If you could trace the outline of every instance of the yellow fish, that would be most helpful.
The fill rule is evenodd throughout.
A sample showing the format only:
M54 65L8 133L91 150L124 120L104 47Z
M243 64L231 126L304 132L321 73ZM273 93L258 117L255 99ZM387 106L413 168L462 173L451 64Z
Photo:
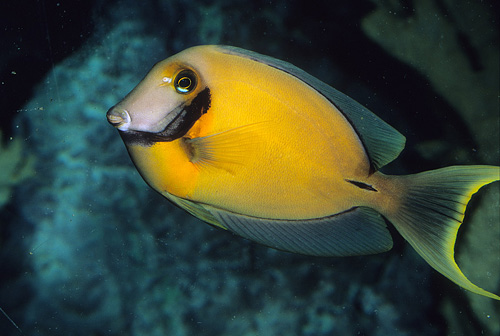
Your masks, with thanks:
M380 253L392 248L392 240L383 217L387 218L401 234L432 267L460 286L475 293L499 300L498 296L471 283L460 270L454 259L454 247L458 229L463 220L466 206L471 197L480 187L500 179L500 168L493 166L454 166L407 176L391 176L380 173L379 169L396 158L404 147L405 139L400 133L357 102L289 63L239 48L224 46L198 46L186 50L156 64L134 90L107 112L107 120L117 128L138 171L150 186L172 202L200 219L249 239L276 249L315 256L347 256Z

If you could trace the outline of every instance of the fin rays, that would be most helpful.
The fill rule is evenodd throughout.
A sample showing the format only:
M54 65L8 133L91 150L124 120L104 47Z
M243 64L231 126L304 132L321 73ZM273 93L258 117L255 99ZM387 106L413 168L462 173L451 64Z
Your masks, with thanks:
M466 206L473 194L479 190L482 186L498 180L500 176L500 168L491 166L455 166L403 177L407 185L407 192L403 199L401 208L394 214L387 216L401 234L432 267L458 285L470 291L500 301L500 297L481 288L472 283L462 272L456 263L454 255L454 249L458 231L464 217Z
M372 209L361 207L327 217L307 220L282 220L258 218L233 213L209 207L210 212L217 218L222 225L231 231L243 237L276 249L308 255L323 256L347 256L379 253L389 250L392 246L392 239L381 216Z
M244 165L246 160L249 158L251 153L259 149L262 141L259 135L263 127L268 127L268 122L264 121L237 127L217 133L202 137L189 139L184 140L191 154L191 162L200 169L212 167L222 169L232 173L239 166Z

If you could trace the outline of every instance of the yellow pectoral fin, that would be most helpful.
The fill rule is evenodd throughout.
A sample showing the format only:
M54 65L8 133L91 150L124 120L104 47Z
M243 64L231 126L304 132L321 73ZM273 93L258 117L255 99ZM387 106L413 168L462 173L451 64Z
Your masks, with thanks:
M263 133L270 130L271 122L259 122L234 128L207 136L190 139L186 139L185 142L190 151L191 161L199 170L214 168L221 169L233 175L236 169L240 169L244 164L250 160L255 159L258 152L264 142L264 138Z

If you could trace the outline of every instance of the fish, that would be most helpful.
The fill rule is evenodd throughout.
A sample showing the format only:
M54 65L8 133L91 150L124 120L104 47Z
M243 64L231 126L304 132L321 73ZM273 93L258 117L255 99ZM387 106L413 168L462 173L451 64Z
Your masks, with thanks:
M358 102L288 62L240 48L222 45L202 45L189 48L156 64L139 84L122 100L107 111L107 121L117 129L137 170L148 185L173 203L201 220L250 240L278 250L313 256L338 257L375 254L389 251L394 244L387 226L388 221L430 266L459 286L474 293L498 300L499 296L475 285L465 276L455 261L454 250L458 230L463 221L467 204L473 195L482 187L500 179L500 167L483 165L452 166L410 175L386 175L379 170L397 158L405 146L405 137L395 129Z

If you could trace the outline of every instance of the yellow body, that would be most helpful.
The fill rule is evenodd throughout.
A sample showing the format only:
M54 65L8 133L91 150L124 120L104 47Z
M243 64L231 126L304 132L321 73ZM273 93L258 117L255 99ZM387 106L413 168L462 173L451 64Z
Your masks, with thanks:
M331 111L332 106L326 99L294 77L251 60L231 55L221 55L215 51L204 54L203 78L209 88L218 94L212 95L211 112L204 115L186 137L199 138L247 126L228 143L218 145L215 155L217 162L206 165L194 161L182 138L171 142L158 142L150 148L136 146L129 149L135 163L145 175L147 180L156 190L190 200L207 204L214 204L226 210L267 218L293 219L316 218L339 212L360 204L361 193L359 189L346 182L345 179L364 180L368 178L370 164L358 137L348 121L338 111Z
M454 248L457 231L463 219L467 202L480 187L499 179L499 167L477 166L451 167L409 176L396 177L384 175L376 170L395 158L404 146L404 137L356 102L288 63L237 48L213 46L201 46L188 49L157 64L138 86L121 102L108 111L108 121L120 130L132 160L147 183L171 201L203 220L264 244L288 251L316 255L351 255L383 252L391 248L392 241L379 214L389 219L403 236L431 266L464 288L495 299L499 297L474 285L464 276L454 261Z

